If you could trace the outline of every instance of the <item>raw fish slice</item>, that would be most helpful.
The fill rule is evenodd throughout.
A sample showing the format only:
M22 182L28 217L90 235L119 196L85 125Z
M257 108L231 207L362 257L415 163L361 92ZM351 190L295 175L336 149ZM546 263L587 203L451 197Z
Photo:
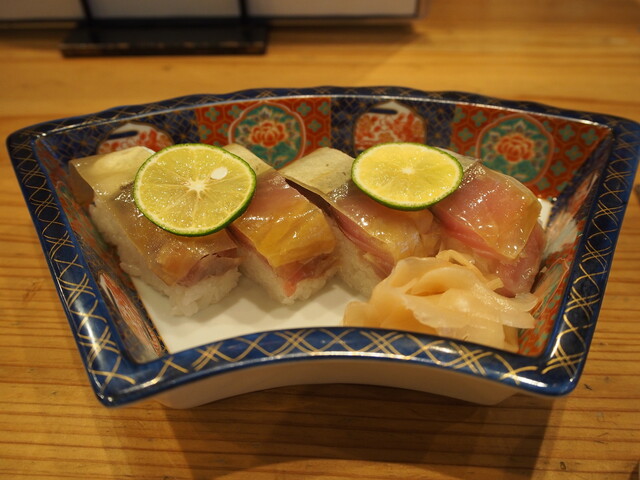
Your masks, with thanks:
M544 232L539 222L541 206L537 198L528 188L513 178L487 168L477 161L472 163L463 160L466 167L464 180L457 191L430 208L442 226L442 248L459 250L472 256L483 273L495 273L504 283L499 292L510 296L530 291L540 266L545 242Z
M232 230L236 233L240 233L252 242L256 249L274 269L293 263L301 262L305 263L321 254L330 254L335 246L335 240L321 210L287 184L284 178L274 170L261 174L258 179L258 185L251 204L243 215L233 223Z
M288 184L280 174L246 149L237 145L228 145L226 149L246 160L258 174L257 186L251 203L243 215L232 223L229 229L251 259L242 267L242 271L265 287L272 296L284 303L290 303L296 300L306 298L319 289L337 268L335 253L336 241L329 223L321 210Z
M92 203L94 199L102 197L111 198L117 195L124 186L132 182L140 166L155 152L147 147L136 146L106 154L100 154L71 160L68 165L69 171L69 184L76 200L80 204L85 207Z
M491 256L513 259L517 258L523 250L533 230L538 223L541 207L537 197L525 186L511 177L484 167L479 161L467 168L461 185L455 192L432 207L432 211L440 221L448 234L460 240L471 248Z
M362 192L351 182L347 182L325 197L333 209L333 215L344 235L359 247L362 256L371 263L380 278L386 277L400 259L412 256L424 257L433 255L438 251L439 239L439 231L432 214L428 210L412 211L402 211L389 208L373 200Z
M212 275L220 275L239 265L240 260L237 256L236 245L225 229L212 234L198 237L179 236L161 229L145 217L137 208L134 202L132 192L132 183L122 188L121 194L105 202L103 211L108 210L111 214L111 218L119 222L122 230L127 232L129 240L135 245L142 262L168 286L177 284L189 287Z

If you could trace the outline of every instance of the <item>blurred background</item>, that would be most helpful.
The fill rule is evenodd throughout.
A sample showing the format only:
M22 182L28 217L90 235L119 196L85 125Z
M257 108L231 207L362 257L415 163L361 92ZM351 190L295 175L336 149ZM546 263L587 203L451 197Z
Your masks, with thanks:
M635 0L566 0L561 2L544 0L434 0L297 2L292 0L192 0L179 3L155 0L128 2L124 0L6 0L0 3L0 53L6 74L0 80L3 109L28 116L24 99L41 95L37 113L59 115L47 105L64 96L66 106L76 114L126 103L146 102L191 93L218 93L253 87L296 87L332 84L348 86L397 85L429 90L460 90L513 99L537 100L572 108L601 111L638 119L639 42L640 4ZM622 91L629 93L626 102L606 103Z

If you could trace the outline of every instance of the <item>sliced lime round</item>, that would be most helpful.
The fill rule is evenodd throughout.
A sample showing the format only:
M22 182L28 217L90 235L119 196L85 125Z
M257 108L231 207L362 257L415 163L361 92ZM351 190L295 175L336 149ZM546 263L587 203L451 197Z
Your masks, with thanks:
M256 175L250 166L239 157L221 148L205 144L178 144L164 149L151 156L138 170L134 184L134 200L138 208L147 218L160 227L175 234L187 236L199 236L212 233L225 227L244 212L248 206L254 193L256 185Z
M363 192L375 200L391 208L403 210L417 210L426 208L438 202L455 191L461 183L463 176L463 169L459 161L448 153L435 147L416 143L404 142L380 144L367 149L356 158L352 166L352 180Z

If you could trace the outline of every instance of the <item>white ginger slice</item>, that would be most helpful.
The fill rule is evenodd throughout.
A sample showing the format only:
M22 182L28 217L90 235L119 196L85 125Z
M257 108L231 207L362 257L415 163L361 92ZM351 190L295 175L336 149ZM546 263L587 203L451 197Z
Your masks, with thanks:
M486 277L463 255L456 251L446 250L434 257L424 258L411 257L400 261L389 276L375 287L368 302L351 302L345 310L344 325L395 329L428 333L461 340L465 340L509 351L518 351L517 339L518 329L528 329L534 327L535 319L530 313L537 303L537 298L532 294L519 295L513 299L494 292L503 285L499 279Z

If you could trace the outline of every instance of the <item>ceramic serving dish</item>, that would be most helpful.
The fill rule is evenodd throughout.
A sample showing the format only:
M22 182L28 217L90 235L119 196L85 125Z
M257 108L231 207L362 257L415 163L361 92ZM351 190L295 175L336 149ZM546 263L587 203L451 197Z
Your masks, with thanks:
M192 95L151 104L124 106L88 115L52 121L22 129L8 137L7 147L92 388L103 405L117 406L152 398L172 407L189 407L255 390L299 383L349 382L409 388L486 404L496 403L515 393L557 397L572 392L584 367L595 328L616 243L640 154L640 126L634 122L606 115L565 110L534 103L509 101L458 92L431 93L396 87L347 88L323 87L304 89L257 89L219 95ZM482 158L488 166L515 176L551 205L547 228L548 245L535 291L543 299L535 314L538 326L522 335L520 352L509 353L466 342L401 331L341 327L342 310L353 294L335 282L306 303L292 307L277 306L246 280L224 301L188 319L170 316L164 298L123 273L114 254L69 191L67 165L70 159L142 144L156 150L173 143L200 142L221 145L238 142L278 168L321 146L332 146L353 155L376 143L398 140L422 142Z

